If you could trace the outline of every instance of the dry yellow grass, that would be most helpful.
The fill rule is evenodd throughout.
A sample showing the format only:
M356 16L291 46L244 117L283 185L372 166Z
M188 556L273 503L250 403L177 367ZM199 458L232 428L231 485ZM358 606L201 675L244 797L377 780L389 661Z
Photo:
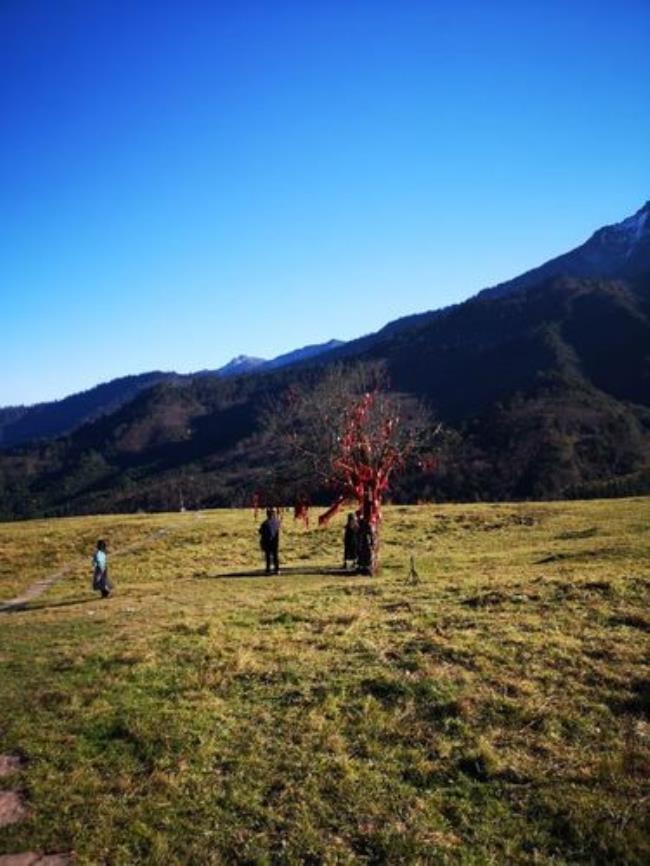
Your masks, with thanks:
M20 786L33 807L30 820L1 832L0 853L26 849L73 850L82 864L379 863L549 864L645 863L648 851L644 820L648 802L648 616L650 500L640 499L601 502L387 508L382 542L383 572L373 579L338 574L342 522L307 532L287 517L284 524L281 577L243 576L262 570L253 513L228 511L147 516L112 516L0 525L0 602L71 559L80 564L23 611L0 616L0 751L24 754L29 761L17 778L0 780L4 788ZM103 603L91 595L89 559L99 536L108 538L115 597ZM411 554L422 580L414 587L407 582Z

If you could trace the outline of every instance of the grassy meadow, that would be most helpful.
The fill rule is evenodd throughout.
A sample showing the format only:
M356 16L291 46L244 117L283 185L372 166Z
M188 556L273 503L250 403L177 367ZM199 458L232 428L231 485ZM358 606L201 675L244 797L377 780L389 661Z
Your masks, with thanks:
M649 673L650 499L585 502L388 507L384 516L381 575L371 578L340 574L343 514L325 529L306 529L285 516L280 577L262 577L254 515L248 511L73 518L0 524L0 603L17 595L36 580L71 563L71 568L51 589L16 612L0 614L0 753L23 756L21 771L0 779L0 789L20 791L31 808L28 819L0 829L0 855L29 850L74 852L77 863L92 866L216 866L222 864L642 864L650 862L647 824L650 789ZM102 602L90 590L90 560L97 537L106 537L115 596ZM421 580L408 580L411 554Z

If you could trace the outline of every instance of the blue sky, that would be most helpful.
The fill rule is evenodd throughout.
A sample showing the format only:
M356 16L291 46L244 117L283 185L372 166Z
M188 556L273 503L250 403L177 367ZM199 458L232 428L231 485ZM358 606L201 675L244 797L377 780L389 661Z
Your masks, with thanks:
M308 343L361 336L402 315L445 306L580 244L598 226L625 218L650 198L650 7L645 0L537 2L420 2L416 0L213 2L146 0L2 0L0 7L0 293L2 316L0 406L56 398L120 375L155 369L192 370L219 367L239 352L268 357Z

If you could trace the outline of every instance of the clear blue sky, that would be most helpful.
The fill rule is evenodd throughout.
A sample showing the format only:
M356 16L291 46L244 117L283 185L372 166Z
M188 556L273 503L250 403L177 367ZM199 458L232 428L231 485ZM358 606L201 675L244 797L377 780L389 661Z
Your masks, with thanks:
M218 367L240 352L268 357L311 342L358 337L399 316L453 303L575 246L600 225L624 219L650 197L650 6L646 0L568 0L419 2L415 0L196 1L190 0L1 0L0 5L0 406L56 398L123 374L156 369L192 370Z

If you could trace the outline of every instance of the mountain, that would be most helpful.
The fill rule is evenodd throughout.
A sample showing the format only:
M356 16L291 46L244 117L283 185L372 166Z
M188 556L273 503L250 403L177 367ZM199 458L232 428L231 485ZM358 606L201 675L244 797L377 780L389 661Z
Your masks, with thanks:
M143 390L163 381L170 381L178 378L176 373L154 371L142 374L122 377L56 401L45 402L30 406L20 406L0 408L0 447L11 447L31 440L52 438L68 433L84 423L89 422L104 414L109 414L131 400Z
M143 390L162 382L177 382L195 377L232 377L265 370L271 370L303 362L343 345L340 341L332 340L327 343L307 346L268 360L240 354L218 370L205 370L186 375L157 371L119 378L56 401L45 402L31 406L17 406L0 408L0 448L14 447L30 441L46 440L70 433L82 425L115 411L131 400Z
M269 364L265 359L244 355L239 355L222 367L212 373L225 377L236 375L240 375L251 372Z
M559 276L570 276L582 278L634 278L650 271L650 201L647 201L635 214L618 223L600 228L581 246L511 280L480 292L483 297L502 297L540 283L549 278Z
M619 223L599 229L581 246L511 280L480 291L474 297L495 298L517 293L555 277L572 276L587 278L609 277L614 278L634 278L650 272L650 200L634 214ZM408 315L389 322L378 331L353 340L332 351L332 359L344 360L370 350L373 346L381 344L387 337L416 328L449 315L461 305L454 304L447 307Z
M599 229L581 246L511 280L481 291L477 297L496 298L517 293L554 277L567 276L582 278L634 278L650 270L650 200L633 215L618 223ZM108 414L130 400L141 390L158 382L179 379L179 374L152 372L134 376L124 377L62 400L30 406L0 408L0 448L15 446L33 439L47 439L67 433L103 414ZM352 358L382 344L387 337L403 331L407 332L425 323L450 314L455 306L444 309L409 315L389 323L376 333L345 343L335 340L294 350L270 360L243 355L238 356L217 370L205 370L191 375L200 376L231 376L270 371L311 360L327 352L332 360Z
M265 370L272 370L297 364L314 358L330 352L345 345L342 341L333 339L325 343L310 345L304 347L279 356L267 362L265 366Z
M260 430L260 412L292 383L312 380L325 365L342 358L347 361L384 360L393 389L418 396L433 409L449 430L436 473L402 477L394 489L396 499L507 499L649 493L650 484L650 274L638 261L645 238L646 222L638 218L595 233L602 247L614 251L601 262L606 277L544 276L536 283L494 295L486 292L435 314L408 316L367 337L330 349L316 364L294 363L245 375L180 378L147 388L113 414L103 416L60 439L0 453L0 513L3 517L177 508L180 490L189 506L247 504L254 490L265 487L276 469Z
M583 278L615 278L632 279L650 271L650 200L634 214L618 223L600 228L581 246L511 280L481 291L477 297L486 298L502 297L519 292L553 277L568 276ZM47 439L65 434L103 414L108 414L127 402L143 389L162 381L173 381L181 378L177 373L156 371L135 376L123 377L60 400L29 406L0 407L0 449L14 446L33 440ZM204 370L190 375L199 376L232 376L272 370L308 361L328 352L330 360L351 358L370 350L372 346L379 345L388 337L450 314L458 305L443 309L408 315L389 323L377 332L346 343L335 340L294 350L270 360L243 355L238 356L217 370Z
M417 395L434 409L452 435L450 445L444 444L440 467L434 474L405 477L393 489L397 500L554 498L578 495L650 492L650 277L634 282L557 278L508 297L469 299L447 315L386 336L354 360L385 360L394 389ZM276 470L260 431L260 411L290 385L318 374L318 368L295 366L257 375L227 378L207 377L160 384L146 390L111 416L103 417L64 438L0 455L0 514L7 518L32 515L168 509L178 507L179 490L190 507L247 504L256 488L263 489Z
M227 376L240 375L255 372L270 371L304 362L343 346L344 342L333 339L325 343L309 345L278 356L270 360L243 355L235 357L227 364L214 372L221 376Z

